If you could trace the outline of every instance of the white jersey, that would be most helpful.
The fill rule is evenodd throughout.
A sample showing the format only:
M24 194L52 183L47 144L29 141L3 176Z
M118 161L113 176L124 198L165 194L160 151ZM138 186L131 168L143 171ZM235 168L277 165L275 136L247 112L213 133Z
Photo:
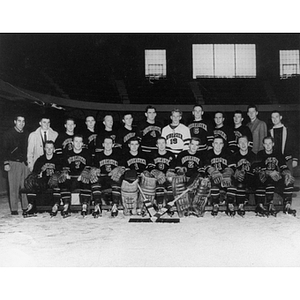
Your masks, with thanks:
M177 127L173 128L169 125L165 126L162 131L162 135L160 135L166 139L166 149L172 152L176 155L178 155L181 151L189 149L188 148L188 146L191 138L190 131L188 127L180 123Z

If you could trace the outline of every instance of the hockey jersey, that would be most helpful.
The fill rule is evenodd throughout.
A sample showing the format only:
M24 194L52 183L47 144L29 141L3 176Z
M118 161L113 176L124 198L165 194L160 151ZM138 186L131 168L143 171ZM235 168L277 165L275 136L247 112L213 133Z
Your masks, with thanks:
M113 169L119 165L120 157L120 153L117 149L113 149L112 153L110 155L106 155L104 152L104 151L97 153L96 152L95 161L95 166L98 168L100 168L100 173L106 175L112 171Z
M156 122L153 124L146 122L148 121L143 121L139 126L139 130L141 138L141 147L142 151L149 152L150 152L157 149L156 145L157 139L157 138L161 136L162 127L161 127L160 123Z
M224 125L222 127L218 128L215 127L213 131L214 137L222 137L224 141L224 148L228 148L231 152L235 152L235 144L236 146L235 137L233 131L233 130L228 127Z
M247 136L249 144L249 149L252 150L253 146L253 140L251 131L248 126L245 126L243 125L237 128L234 128L233 131L235 138L235 146L234 144L235 152L237 152L239 150L238 145L238 138L242 136Z
M46 155L44 155L38 158L35 163L33 168L33 172L40 175L42 177L51 177L54 173L55 171L59 171L61 168L61 164L59 156L58 156L54 154L51 159L47 159Z
M187 177L191 177L199 171L203 171L203 161L200 155L200 152L196 152L196 154L191 154L188 149L178 154L177 158L176 159L176 167L183 167L187 168L185 173Z
M215 154L214 150L212 149L207 152L205 161L204 166L205 164L205 170L207 171L209 167L213 167L217 170L222 172L225 168L229 167L234 169L235 168L235 164L232 158L232 153L227 149L222 149L221 153L219 154Z
M73 149L73 136L75 135L70 135L65 132L63 133L58 135L58 136L55 142L55 153L60 156L62 156L65 152L74 150Z
M166 153L162 155L161 153L160 155L157 149L153 154L153 158L151 163L152 167L165 173L169 170L173 170L174 172L175 166L175 157L174 153L170 152L171 151L166 151Z

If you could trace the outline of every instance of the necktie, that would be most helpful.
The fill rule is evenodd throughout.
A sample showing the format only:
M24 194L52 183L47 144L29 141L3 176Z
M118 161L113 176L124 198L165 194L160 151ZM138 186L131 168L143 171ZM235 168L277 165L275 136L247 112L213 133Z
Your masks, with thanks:
M45 130L44 133L44 144L47 140L47 135Z

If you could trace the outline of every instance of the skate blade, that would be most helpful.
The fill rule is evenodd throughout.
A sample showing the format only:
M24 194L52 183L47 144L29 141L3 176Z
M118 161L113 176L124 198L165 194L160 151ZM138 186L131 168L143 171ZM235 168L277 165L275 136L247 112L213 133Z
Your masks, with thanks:
M155 221L157 223L180 223L180 219L178 218L160 218Z

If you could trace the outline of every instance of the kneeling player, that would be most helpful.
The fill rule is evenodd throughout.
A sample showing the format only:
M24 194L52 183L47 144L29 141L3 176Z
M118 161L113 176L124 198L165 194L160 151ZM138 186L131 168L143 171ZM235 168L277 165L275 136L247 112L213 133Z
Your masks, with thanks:
M232 179L234 164L231 159L232 155L230 151L224 148L224 141L222 137L217 136L213 140L212 147L214 148L207 152L207 157L205 165L205 169L209 175L211 179L211 197L213 206L212 215L215 216L218 214L220 201L220 189L224 189L226 192L227 204L227 208L226 213L231 216L235 215L234 205L236 189L234 187L232 183Z
M35 214L36 210L36 200L37 192L42 192L46 190L50 187L53 188L53 202L59 204L60 198L60 191L56 183L58 179L57 173L60 169L60 161L57 155L53 154L55 150L53 141L46 141L44 149L45 154L37 159L35 163L33 168L33 172L26 178L24 183L27 191L28 207L24 210L23 215L25 217L30 216Z
M238 138L237 143L239 151L232 155L232 161L235 163L234 184L236 187L236 200L238 207L237 213L241 216L245 216L245 211L244 206L248 201L246 194L246 189L248 188L252 189L254 176L253 171L253 164L256 158L255 154L250 150L249 145L250 143L247 136L244 135Z
M93 198L95 206L93 214L94 218L95 217L101 216L102 209L101 208L101 195L103 190L108 188L112 188L112 204L113 204L111 212L112 217L118 216L118 207L121 197L121 176L123 175L125 167L119 167L120 155L121 151L117 148L114 148L114 140L110 137L106 137L103 142L102 146L104 150L101 152L97 152L95 158L95 166L100 169L100 175L98 181L92 185L92 190Z
M73 150L67 153L63 160L62 167L62 171L59 180L59 185L61 189L61 193L62 199L64 206L62 213L63 218L69 216L69 210L71 202L71 192L76 189L80 188L80 200L82 207L81 213L84 217L87 213L87 206L91 198L91 186L90 188L91 174L92 158L91 154L89 150L83 147L83 135L74 135L73 140Z
M274 143L272 136L268 136L263 139L264 150L259 151L257 155L257 159L259 163L259 166L257 174L259 178L259 185L256 191L256 196L257 206L256 211L258 215L266 215L270 214L276 216L277 212L275 209L273 202L275 187L278 187L283 198L284 206L284 213L296 215L296 210L291 209L292 195L294 179L286 164L284 156L279 152L273 151ZM267 204L267 210L264 206L265 199Z

